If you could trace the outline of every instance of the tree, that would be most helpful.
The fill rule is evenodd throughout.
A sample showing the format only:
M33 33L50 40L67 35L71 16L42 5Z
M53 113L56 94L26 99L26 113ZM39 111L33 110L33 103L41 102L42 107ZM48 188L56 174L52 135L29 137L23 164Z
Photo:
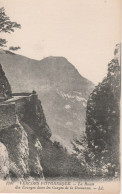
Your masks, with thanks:
M14 29L17 28L21 28L21 25L15 22L12 22L9 17L5 14L5 10L2 6L2 8L0 8L0 33L9 33L14 32ZM7 42L7 40L5 39L0 38L0 47L5 47Z
M75 152L75 156L86 169L89 175L89 176L110 177L118 176L120 169L119 165L119 161L120 151L119 153L120 141L120 76L119 53L119 46L118 44L114 52L115 56L114 58L108 65L108 71L107 75L102 82L98 84L90 95L87 102L86 119L86 134L78 139L75 139L72 143Z
M98 166L98 169L105 167L108 172L108 174L112 176L115 175L115 172L119 172L119 149L120 145L119 144L120 140L119 139L120 135L119 130L120 132L120 69L119 60L115 57L108 65L108 71L107 75L103 80L102 82L98 84L91 94L89 98L87 103L86 120L86 132L89 150L90 148L91 150L95 156L94 161L96 162L96 166ZM115 54L118 52L116 48Z
M80 163L83 167L85 167L86 172L90 178L90 175L92 178L95 174L96 176L96 165L94 161L95 156L92 151L88 146L88 142L86 134L82 135L84 136L80 136L79 140L78 138L73 140L73 142L71 142L73 146L73 150L75 151L73 154L74 157L77 158Z
M14 47L12 46L8 48L10 49L8 50L16 51L20 49L19 45L18 47Z

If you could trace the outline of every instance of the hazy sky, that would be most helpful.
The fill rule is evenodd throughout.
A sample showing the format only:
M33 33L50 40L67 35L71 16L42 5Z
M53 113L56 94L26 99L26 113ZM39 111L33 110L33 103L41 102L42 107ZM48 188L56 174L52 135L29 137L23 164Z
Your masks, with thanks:
M18 30L11 34L3 34L2 37L6 37L9 41L7 46L20 46L22 49L16 52L30 58L41 60L43 58L49 56L64 56L77 68L81 75L87 78L97 84L105 76L108 62L112 59L114 50L116 44L120 42L120 0L0 0L0 7L4 6L6 11L6 15L10 16L11 20L16 21L21 24L22 28Z

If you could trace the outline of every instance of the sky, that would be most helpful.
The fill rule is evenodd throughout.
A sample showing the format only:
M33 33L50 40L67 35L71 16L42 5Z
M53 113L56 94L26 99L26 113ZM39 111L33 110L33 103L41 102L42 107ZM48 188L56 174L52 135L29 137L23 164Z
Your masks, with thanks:
M18 50L16 53L23 55L27 57L39 60L49 56L61 56L65 57L76 67L80 74L96 84L101 81L105 76L107 72L107 65L109 61L113 58L114 49L116 44L120 42L120 4L121 0L10 0L0 0L0 5L5 8L6 14L10 17L11 21L15 21L21 24L21 29L17 29L14 33L8 34L1 34L2 38L6 38L8 41L8 46L20 46L22 50Z

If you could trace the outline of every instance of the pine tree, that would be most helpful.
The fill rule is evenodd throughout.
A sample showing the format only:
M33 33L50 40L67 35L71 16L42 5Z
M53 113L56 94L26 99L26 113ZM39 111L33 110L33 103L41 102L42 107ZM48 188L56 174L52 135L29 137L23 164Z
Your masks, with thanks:
M14 29L17 28L21 28L21 25L16 22L12 22L8 16L6 15L5 10L3 7L1 8L0 9L0 33L9 33L14 32ZM7 43L7 40L5 39L0 38L0 47L5 47Z

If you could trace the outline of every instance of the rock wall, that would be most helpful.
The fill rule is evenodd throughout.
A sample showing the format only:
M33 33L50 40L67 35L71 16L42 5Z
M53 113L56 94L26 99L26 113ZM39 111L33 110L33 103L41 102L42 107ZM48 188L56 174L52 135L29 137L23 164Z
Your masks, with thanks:
M0 100L2 100L6 99L11 98L12 94L10 85L8 81L2 68L1 63L0 65Z
M4 144L0 143L0 179L2 179L6 178L9 174L9 161L8 152Z
M23 118L23 121L27 123L35 132L37 135L37 136L41 137L41 136L47 139L49 139L51 136L51 131L48 125L47 124L45 116L43 110L41 103L41 102L36 96L32 96L32 98L26 103L25 108L25 114Z
M9 104L0 104L0 130L7 128L8 128L16 123L16 118L15 107L15 103L11 103Z
M21 124L18 121L18 123L10 127L5 129L0 132L0 142L2 142L6 147L8 151L9 161L9 174L11 177L12 178L20 178L29 173L29 169L28 162L29 154L28 141L27 134Z
M43 178L41 179L45 178L43 176L43 171L40 161L41 160L42 148L41 144L38 138L35 133L26 123L22 122L21 121L21 125L25 128L24 129L27 134L28 138L29 155L29 161L28 159L29 167L29 172L32 177Z
M7 119L9 116L9 120L11 115L15 116L15 121L8 124L10 125L6 125L5 128L1 128L0 135L0 142L2 142L6 148L8 152L9 170L9 175L12 179L15 178L21 178L31 176L35 178L36 177L42 179L44 178L43 174L43 170L40 162L41 156L42 147L40 141L39 141L36 133L27 124L21 121L21 120L15 112L15 105L13 109L14 111L14 115L13 113L12 115L12 111L10 115L7 116ZM9 107L10 105L11 104L7 104L3 106L5 107ZM3 172L3 164L2 167L0 162L0 164L0 168ZM0 171L0 177L3 177L1 173ZM6 124L6 119L5 119L4 123Z
M27 103L31 102L31 106L33 106L30 108L35 107L35 105L37 101L38 98L37 95L33 94L28 95L30 96L26 96L19 98L21 99L15 100L16 107L15 105L15 107L17 115L19 115L22 120L25 113L26 109L27 108L25 108Z

